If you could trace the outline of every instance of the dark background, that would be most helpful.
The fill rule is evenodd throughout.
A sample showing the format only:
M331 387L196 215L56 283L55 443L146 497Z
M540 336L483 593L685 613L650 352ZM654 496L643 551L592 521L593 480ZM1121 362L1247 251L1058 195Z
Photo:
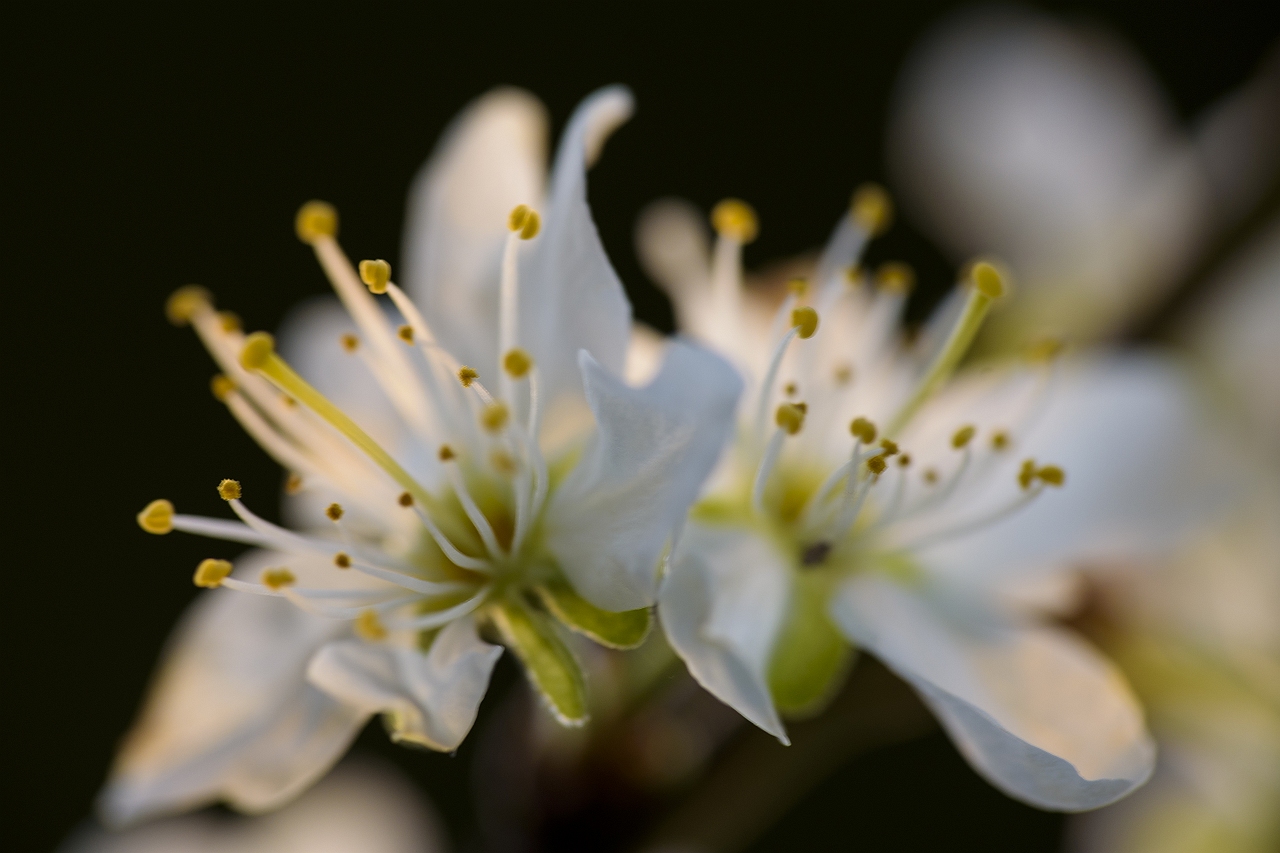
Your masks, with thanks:
M630 242L633 219L644 203L663 194L681 194L706 207L728 194L750 199L761 215L762 235L746 252L749 265L811 248L822 240L858 182L881 177L883 124L895 73L917 37L959 3L860 2L819 5L789 2L766 14L755 4L565 4L558 7L434 4L390 12L361 4L356 12L309 4L267 11L189 4L178 10L87 12L52 5L43 20L6 18L4 209L4 376L6 566L3 580L5 673L4 846L11 850L48 850L85 816L169 628L194 594L189 569L206 553L196 537L151 537L138 530L132 515L150 499L165 495L189 512L222 512L211 484L232 475L260 495L273 493L281 475L207 392L212 365L189 331L170 328L160 311L166 294L182 283L201 282L254 328L274 328L289 305L327 288L310 251L292 236L293 212L308 197L331 200L341 210L343 243L353 257L398 257L404 190L446 122L470 99L499 82L525 86L546 100L557 132L578 99L601 84L625 81L637 94L638 115L614 137L590 179L591 202L605 243L643 319L669 329L670 309L638 269ZM1053 850L1062 820L1010 802L976 778L941 735L858 758L799 806L756 849ZM1187 118L1246 78L1279 31L1273 3L1221 2L1196 7L1134 1L1041 5L1100 21L1134 42ZM376 728L362 735L361 747L386 754L426 785L461 843L471 833L465 786L468 746L455 758L396 749ZM906 223L899 223L872 255L906 257L935 291L952 276L944 259Z

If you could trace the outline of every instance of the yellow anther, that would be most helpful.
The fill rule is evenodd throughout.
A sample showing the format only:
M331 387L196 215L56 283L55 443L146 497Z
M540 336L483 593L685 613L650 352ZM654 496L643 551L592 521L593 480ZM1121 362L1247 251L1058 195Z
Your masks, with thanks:
M240 499L242 492L241 485L238 481L231 479L223 479L218 486L218 491L219 495L223 500L228 501Z
M1025 459L1021 465L1017 479L1019 484L1022 489L1029 489L1036 477L1036 465L1033 459Z
M992 434L991 439L992 450L1001 451L1007 448L1010 443L1010 438L1007 432L1000 430Z
M904 468L908 467L911 463L911 456L906 453L902 453L898 458L898 463L899 467Z
M811 338L817 330L819 318L816 310L811 307L805 306L793 310L791 316L791 325L798 329L798 336L803 339Z
M337 522L344 516L344 508L339 504L335 502L329 505L325 511L325 515L332 521Z
M871 421L864 417L858 417L851 422L849 429L851 434L867 445L874 443L877 435L877 430L875 426Z
M801 412L807 414L807 402L799 401L794 404Z
M201 561L194 572L193 581L197 587L208 588L218 588L231 573L234 566L227 560L208 558Z
M540 231L540 216L535 210L530 210L525 218L524 222L520 230L519 235L522 240L530 240L537 236Z
M519 379L525 376L533 366L533 359L527 352L519 348L513 348L506 353L503 358L503 369L513 378Z
M240 354L240 363L245 369L250 371L262 368L274 353L274 338L268 333L259 331L251 334L246 338Z
M354 629L357 635L366 640L371 642L383 640L387 635L387 631L376 612L372 610L363 610L354 621Z
M876 455L867 460L867 469L873 474L878 476L886 469L887 465L884 455Z
M296 578L292 572L286 568L270 568L263 571L260 578L262 584L273 590L278 590L296 583Z
M414 333L412 327L408 325L402 325L398 328L397 333L398 337L405 343L411 345L414 340Z
M884 451L884 456L893 456L899 452L899 447L897 443L887 438L882 438L880 442L881 447Z
M211 379L210 386L213 395L219 402L225 402L228 398L230 394L236 390L236 386L233 380L223 374L218 374Z
M1061 339L1050 337L1039 340L1029 345L1025 351L1025 359L1033 363L1047 363L1052 361L1063 351L1065 344Z
M406 491L402 493L398 498L398 504L403 507L407 508L413 506L414 500L412 494Z
M743 245L752 242L758 234L758 216L750 205L740 199L730 198L721 201L713 209L711 215L711 223L718 234L734 239Z
M789 382L785 384L783 389L786 397L794 397L798 392L798 385L794 382Z
M349 569L352 564L350 556L343 552L339 552L334 555L333 563L338 569Z
M795 435L802 429L807 407L802 404L785 403L778 406L775 415L776 424L789 435Z
M1000 273L993 264L986 261L980 261L973 264L970 273L970 279L977 290L992 299L996 299L1004 294L1004 284Z
M511 210L508 220L508 227L510 231L515 232L521 230L531 209L526 204L520 204Z
M302 242L310 244L324 237L335 237L338 230L338 217L336 209L331 205L322 201L312 200L301 206L295 218L295 230L298 237Z
M340 336L340 343L343 349L349 353L354 353L358 349L359 343L359 339L355 334L347 333Z
M503 474L510 475L515 473L517 468L515 459L508 453L500 449L496 449L491 452L489 459L494 469Z
M966 425L955 432L951 439L952 448L961 449L967 446L976 433L975 427L971 425Z
M858 188L853 195L851 203L851 215L854 221L872 236L880 234L887 230L893 219L893 203L887 191L877 183L865 183Z
M168 320L175 326L184 326L190 323L198 311L208 308L212 309L212 298L207 289L198 285L187 285L180 288L170 295L165 305L165 313Z
M495 401L487 406L481 413L480 422L485 429L491 432L497 432L504 428L509 419L509 409L505 404L499 401Z
M290 473L287 477L284 486L285 493L291 495L297 494L301 491L303 484L303 480L301 476L295 473Z
M146 532L158 535L166 534L172 531L173 527L174 506L170 501L163 499L151 501L136 517L139 525Z
M853 379L854 374L852 365L845 363L840 363L834 368L833 377L837 384L843 386L849 384Z
M359 274L362 282L375 294L382 294L386 292L391 276L391 266L387 261L380 259L373 260L361 260L358 266Z
M442 444L439 449L438 454L439 461L450 461L456 458L456 453L449 444Z
M479 376L478 372L471 367L463 366L459 370L457 375L463 387L469 387Z
M787 288L789 293L793 295L798 299L804 298L808 290L808 283L806 279L801 277L791 278L787 283Z
M933 485L937 483L939 476L935 468L928 468L923 473L923 478L926 484Z
M1041 467L1036 471L1035 476L1043 482L1050 486L1060 487L1065 483L1065 473L1063 469L1057 466L1051 465Z
M904 295L910 293L914 287L916 278L915 273L911 266L903 262L892 261L882 264L877 270L875 276L875 283L878 289L885 292Z
M240 317L233 312L224 310L219 312L217 316L221 327L224 332L229 333L237 332L242 330L243 325Z

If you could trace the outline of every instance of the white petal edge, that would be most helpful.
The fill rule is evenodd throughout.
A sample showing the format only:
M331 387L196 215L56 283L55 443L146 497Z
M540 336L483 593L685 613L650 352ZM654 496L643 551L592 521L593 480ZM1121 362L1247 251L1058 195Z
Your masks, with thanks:
M659 558L717 461L731 432L742 381L726 361L708 351L677 340L669 343L661 370L648 386L632 389L583 351L579 358L587 401L596 420L596 431L580 462L561 485L548 509L545 524L547 546L579 593L605 610L620 611L647 606L655 602Z
M457 748L470 730L488 686L492 670L503 649L480 640L474 619L466 617L454 621L440 631L426 654L415 648L351 640L337 641L322 648L312 660L306 675L312 684L364 713L391 712L398 726L394 736L446 752Z
M1120 673L1088 645L1064 630L1048 626L968 625L949 617L940 601L929 600L925 589L909 590L881 577L863 576L844 583L832 600L832 617L851 640L870 651L919 692L973 768L1007 795L1040 808L1062 811L1084 811L1115 802L1145 782L1155 767L1155 749L1136 699Z

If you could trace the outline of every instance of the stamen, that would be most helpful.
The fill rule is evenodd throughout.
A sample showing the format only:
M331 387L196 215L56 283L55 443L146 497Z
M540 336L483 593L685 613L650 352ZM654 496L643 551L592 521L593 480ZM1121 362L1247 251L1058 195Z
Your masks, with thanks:
M350 556L344 552L339 552L333 556L335 557L333 561L336 567L340 569L350 569L352 564Z
M463 476L456 465L450 464L445 466L446 474L467 516L478 533L490 556L496 557L504 552L500 547L491 525L487 518L479 508L468 489Z
M1050 363L1059 356L1064 348L1064 342L1058 338L1047 337L1034 342L1025 349L1024 356L1027 361L1033 363Z
M169 500L159 499L151 502L136 516L139 526L146 532L157 535L167 534L174 529L174 506Z
M869 445L875 442L877 434L877 430L874 424L869 420L864 417L857 417L850 423L849 432L863 444Z
M796 336L809 337L817 330L818 318L815 309L806 307L794 310L792 317L792 328L787 332L779 343L773 354L759 391L759 400L757 405L756 434L762 437L773 385L776 381L781 362L790 343Z
M764 515L763 496L770 476L777 463L784 439L788 434L785 427L780 426L774 432L766 446L753 483L751 499L753 510L758 514Z
M815 334L819 319L816 310L811 307L806 306L793 309L791 317L791 325L796 328L800 338L807 339Z
M489 432L496 433L502 430L506 425L509 419L509 408L503 403L498 401L492 403L485 408L481 415L481 424Z
M902 547L913 550L930 546L984 529L1006 518L1024 507L1041 494L1047 486L1061 486L1065 478L1064 472L1057 466L1047 466L1037 469L1032 460L1025 460L1018 478L1023 492L1007 505L976 519L950 528L925 535Z
M479 590L473 597L445 610L426 614L404 622L397 621L387 626L392 628L414 630L426 630L442 626L470 613L484 603L492 586L486 585Z
M446 537L428 514L415 506L415 512L434 540L449 561L460 567L480 572L488 573L492 571L492 567L489 561L464 554Z
M260 581L264 586L277 591L296 583L296 578L292 572L286 568L270 568L263 571L260 577Z
M846 386L852 382L854 373L852 365L846 362L843 362L835 366L833 373L833 378L838 386Z
M296 473L290 472L286 478L284 485L284 490L287 495L295 495L301 492L304 485L304 481L302 477Z
M216 400L220 402L226 402L229 395L236 390L236 386L233 380L232 380L224 374L217 374L211 379L210 386L211 391Z
M204 588L216 588L222 585L223 581L231 574L233 567L229 561L209 558L202 561L194 572L193 581L196 586Z
M464 388L470 388L472 384L479 376L478 372L472 368L467 366L462 366L457 372L458 379Z
M999 272L988 262L979 262L973 265L970 274L971 287L962 313L932 364L921 379L912 395L893 418L886 433L891 436L898 434L920 408L947 380L969 348L992 304L1003 292L1003 284Z
M991 446L994 451L1002 451L1008 448L1010 441L1008 433L1002 430L998 430L991 435Z
M775 423L789 435L795 435L801 430L807 410L803 403L786 403L778 406L775 415Z
M363 260L359 262L358 270L361 281L375 294L383 294L387 292L387 288L391 278L391 265L385 260L378 259L376 260Z
M399 505L406 508L414 506L414 499L412 494L408 491L401 493L397 500Z
M239 332L243 329L241 318L233 312L224 310L218 312L217 316L219 324L225 333Z
M198 285L186 285L175 291L166 301L165 312L167 318L174 326L184 326L189 324L194 318L198 311L212 308L212 297L207 289Z
M971 425L966 425L955 432L951 439L952 448L961 449L966 447L975 435L976 431L975 427Z
M533 366L533 358L526 352L518 347L507 351L503 359L503 367L507 374L516 380L525 377Z
M241 485L238 481L230 479L224 479L219 483L218 490L219 496L225 501L237 500L241 498L242 492Z
M338 229L338 218L336 209L331 205L323 201L313 200L302 205L295 217L295 230L298 237L303 243L312 244L323 237L336 237Z
M367 641L375 642L385 639L387 635L387 630L375 611L368 609L362 611L355 621L353 627L358 636Z
M400 325L397 330L397 335L399 339L408 345L413 345L414 341L414 333L412 327L409 325Z
M878 269L875 276L875 283L878 290L887 293L904 296L908 295L914 287L915 281L915 273L911 266L903 262L892 261L882 264Z
M897 443L887 438L883 438L880 443L880 445L886 457L895 455L899 453L899 447Z
M330 504L325 511L326 516L332 521L337 522L343 517L344 511L341 505L335 502Z
M730 198L721 201L712 209L711 220L713 227L719 235L729 237L741 245L752 242L758 234L758 218L753 208L741 199Z
M340 336L340 344L347 353L355 353L359 346L359 339L355 334L347 333Z
M865 183L855 191L851 204L851 216L854 222L872 236L884 233L892 222L893 214L893 205L890 197L883 187L874 183Z

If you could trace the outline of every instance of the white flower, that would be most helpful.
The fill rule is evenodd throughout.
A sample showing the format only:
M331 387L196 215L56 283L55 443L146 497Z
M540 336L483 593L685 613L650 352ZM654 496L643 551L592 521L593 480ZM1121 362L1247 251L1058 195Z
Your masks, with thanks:
M177 817L118 832L84 829L59 847L60 853L353 853L434 853L447 849L441 828L429 804L406 778L392 768L366 759L343 762L329 776L288 807L270 816L230 818L207 814Z
M589 97L570 121L545 192L541 172L542 107L528 95L503 89L478 100L451 127L410 194L407 273L417 304L393 283L385 261L350 264L336 241L337 216L328 204L309 202L297 215L298 234L313 247L341 302L307 306L285 326L278 355L268 334L246 335L198 289L184 288L169 301L170 319L192 324L223 370L213 389L247 431L291 473L288 530L259 519L241 500L241 484L227 479L218 488L239 521L178 515L167 501L154 501L138 518L153 534L181 530L259 547L235 563L210 558L195 571L197 585L222 588L199 600L178 631L139 723L126 742L100 803L106 818L118 823L222 798L249 812L276 807L325 772L372 713L384 713L393 738L447 751L456 748L470 729L502 645L514 651L551 712L566 726L586 722L583 676L556 623L617 648L639 644L648 630L660 558L731 430L740 383L730 366L703 349L676 343L649 385L631 388L622 377L630 328L630 308L596 234L586 201L585 172L611 131L632 112L629 92L611 87Z
M854 266L869 235L885 224L888 203L881 190L860 190L817 264L811 283L796 282L771 315L742 295L739 250L755 233L755 215L741 202L723 202L712 215L719 237L709 249L698 213L673 202L656 204L641 222L637 240L652 274L669 288L683 326L733 356L752 380L744 400L738 438L681 535L660 594L659 614L669 639L700 683L757 725L786 742L780 714L819 710L837 686L858 647L872 652L918 691L975 769L1008 794L1044 808L1078 811L1111 802L1139 786L1151 772L1155 752L1135 699L1118 671L1074 634L1042 617L1066 594L1061 570L1075 561L1134 553L1167 543L1187 520L1198 462L1181 379L1170 366L1152 357L1112 357L979 368L947 381L1002 285L996 268L981 262L913 343L906 342L897 327L911 282L909 270L891 263L872 282Z

